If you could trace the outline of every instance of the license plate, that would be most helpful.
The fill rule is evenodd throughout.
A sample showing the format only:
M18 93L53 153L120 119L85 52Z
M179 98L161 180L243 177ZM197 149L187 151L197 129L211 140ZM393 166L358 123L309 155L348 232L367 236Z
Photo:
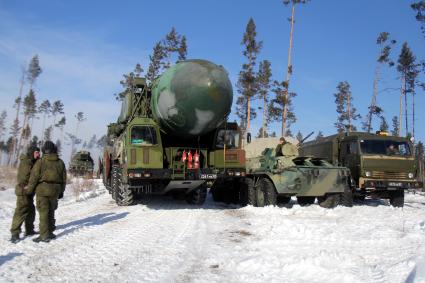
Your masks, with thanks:
M402 185L402 183L398 182L389 182L388 185L390 187L401 187Z

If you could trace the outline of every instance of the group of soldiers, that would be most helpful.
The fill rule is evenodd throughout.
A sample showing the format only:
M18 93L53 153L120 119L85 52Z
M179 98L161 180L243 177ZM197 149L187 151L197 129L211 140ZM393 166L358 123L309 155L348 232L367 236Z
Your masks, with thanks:
M48 242L57 236L53 233L55 229L55 211L58 206L58 199L62 199L66 184L66 169L63 161L59 158L56 145L50 141L46 141L42 148L42 156L40 156L40 149L35 146L30 146L25 154L21 154L17 175L17 184L15 190L17 198L15 211L13 217L11 229L11 242L16 243L20 241L21 226L25 222L25 236L29 236L39 234L37 238L33 239L34 242ZM39 233L34 230L35 211L34 200L34 196L36 196L36 207L39 214Z

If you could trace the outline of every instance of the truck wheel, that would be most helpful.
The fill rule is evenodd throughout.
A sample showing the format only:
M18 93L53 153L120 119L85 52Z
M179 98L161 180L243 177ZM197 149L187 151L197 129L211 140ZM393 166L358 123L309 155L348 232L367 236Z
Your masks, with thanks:
M133 192L129 187L127 184L123 184L122 181L122 170L120 166L119 165L115 165L114 164L113 169L115 173L115 178L113 192L113 197L115 194L115 199L116 203L120 206L128 206L134 204L134 201Z
M116 198L116 189L118 185L117 183L118 179L117 174L118 174L119 166L112 166L111 171L111 176L110 174L111 180L110 193L113 199L115 200Z
M223 190L224 200L224 202L227 204L238 204L239 202L239 189L232 186L232 183L228 182L224 184L226 185L225 186Z
M186 199L187 203L194 205L201 205L205 202L207 194L207 188L205 183L200 186L186 195Z
M404 205L404 191L402 190L395 190L397 191L392 191L390 194L390 204L394 207L403 207Z
M264 202L263 206L266 205L271 205L275 206L277 203L277 194L274 186L272 182L267 178L263 178L259 180L259 185L258 185L260 193L260 195L262 191Z
M245 179L240 182L239 193L240 191L240 204L243 206L250 205L255 206L257 205L256 196L256 191L254 187L254 183L252 179L248 178L243 178Z
M284 196L277 196L277 202L283 204L288 204L290 202L291 198L292 197Z
M348 207L352 207L353 205L353 194L351 189L350 188L346 188L344 191L344 193L342 193L340 197L341 199L340 203L344 206Z
M339 195L341 194L326 194L326 195L319 197L318 198L318 202L321 207L326 208L334 208L339 204L341 196Z
M298 197L297 195L297 201L300 206L307 206L313 204L314 204L315 200L315 197Z
M212 199L213 197L214 202L223 202L224 200L223 192L223 188L219 186L218 186L211 188Z

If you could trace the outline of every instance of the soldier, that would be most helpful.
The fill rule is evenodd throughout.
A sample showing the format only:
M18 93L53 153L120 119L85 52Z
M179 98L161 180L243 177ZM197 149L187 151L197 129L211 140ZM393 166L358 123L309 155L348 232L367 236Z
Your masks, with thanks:
M24 192L24 188L28 183L30 177L30 173L32 168L34 164L40 156L40 149L34 146L28 147L27 153L20 156L20 161L18 169L17 178L17 184L15 189L15 193L17 197L16 208L13 217L11 228L11 243L17 243L20 239L21 226L25 221L25 236L28 236L36 234L34 230L35 211L34 202L34 194L26 195Z
M275 151L276 155L277 156L283 156L282 149L282 148L286 143L286 141L284 137L281 137L279 140L278 146L277 144Z
M40 236L32 240L35 242L48 242L57 236L52 233L55 229L55 221L54 214L58 204L58 199L62 199L66 184L66 171L64 163L58 156L56 147L54 143L50 141L46 141L42 149L43 155L41 159L36 162L32 170L28 186L25 191L29 195L35 191L36 195L36 206L39 213L40 221Z

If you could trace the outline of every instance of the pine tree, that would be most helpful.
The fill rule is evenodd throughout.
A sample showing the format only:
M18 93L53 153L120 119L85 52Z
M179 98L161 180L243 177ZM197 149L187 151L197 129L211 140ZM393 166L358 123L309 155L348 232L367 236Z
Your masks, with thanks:
M268 131L267 133L267 129L265 130L264 131L262 127L260 127L258 132L256 136L256 138L268 138L269 136Z
M107 145L107 141L108 139L106 135L104 135L100 138L99 139L98 141L97 139L96 146L97 148L102 149Z
M281 136L289 135L291 125L296 121L296 117L293 109L292 102L293 98L296 97L296 93L289 93L289 95L286 94L287 87L285 81L279 82L274 80L274 87L272 91L275 93L275 98L271 100L269 107L269 113L271 121L279 121L282 123L281 132Z
M71 144L71 159L72 157L72 156L75 152L75 147L76 143L75 142L79 140L81 144L81 139L78 138L78 132L80 124L86 120L87 120L85 117L83 112L78 112L75 116L76 120L77 120L75 133L73 139L71 139L72 143Z
M2 111L0 115L0 140L2 139L5 134L6 128L6 123L7 113L6 111Z
M52 106L49 100L44 100L40 105L38 108L38 112L42 114L43 116L42 129L42 133L44 133L45 127L45 123L46 117L50 117L51 112L51 108Z
M96 135L93 135L90 139L87 144L87 149L90 150L96 145L97 139Z
M381 121L380 124L380 131L388 131L389 127L389 126L384 116L380 116Z
M58 101L53 102L51 109L51 113L53 117L53 121L52 126L54 126L56 125L56 117L61 114L62 116L64 113L64 105L60 100L56 100ZM52 132L52 138L53 136L53 130ZM51 128L55 129L53 127Z
M162 63L166 55L166 51L164 46L163 46L161 42L157 42L154 47L153 50L152 55L149 56L150 62L148 69L147 76L146 74L146 78L151 84L158 77L160 72Z
M14 156L17 150L18 140L17 136L18 137L21 130L21 128L19 124L19 120L17 119L16 118L13 122L9 132L11 136L10 138L11 140L9 144L8 142L8 159L7 164L9 165L13 165L15 161L14 160Z
M398 118L397 116L393 116L392 121L392 127L391 134L394 136L399 136L399 123Z
M284 94L284 101L289 100L290 93L289 90L290 79L293 73L292 56L293 38L295 19L295 9L296 5L301 4L306 4L311 0L283 0L283 4L287 7L291 3L291 7L290 28L290 33L288 53L287 70L286 75L283 86L285 86ZM282 119L282 128L281 132L283 133L287 132L286 128L289 127L286 122L290 121L289 117L291 113L289 109L285 103L283 108Z
M64 141L63 140L64 127L66 123L66 119L64 115L58 122L58 123L55 124L55 128L56 127L60 129L61 136L60 134L60 141Z
M412 4L411 3L411 7L416 13L415 19L421 24L421 31L425 38L425 1L419 1Z
M334 124L340 134L341 133L347 131L349 132L356 131L356 127L355 127L352 122L360 118L360 115L356 113L357 111L355 107L354 108L352 102L353 100L349 83L346 81L339 83L337 87L338 92L334 94L336 106L336 110L338 114L337 122Z
M68 145L71 145L71 158L75 153L76 151L75 146L78 146L76 145L81 144L82 140L81 139L76 137L74 134L68 132L67 131L65 140L66 140Z
M27 96L26 95L23 102L24 114L24 118L23 125L21 133L16 151L16 156L15 160L14 165L17 165L18 158L22 147L26 146L28 140L31 135L32 130L30 126L30 120L35 117L35 116L37 112L37 107L35 93L31 88Z
M321 132L323 131L319 131L315 139L317 141L321 141L324 137L323 133Z
M262 126L261 128L262 132L261 137L266 137L265 134L267 130L269 118L268 117L268 109L269 99L268 97L271 86L271 78L272 74L271 69L271 64L268 60L264 60L260 62L258 74L257 75L258 91L263 101L263 105L262 110L263 110L262 121Z
M301 132L299 130L296 135L296 138L299 144L300 144L303 139L303 136Z
M369 107L369 111L365 122L361 123L363 124L362 129L370 133L372 129L372 122L373 116L381 117L383 109L377 105L378 84L380 80L381 69L384 63L391 67L395 64L390 58L390 53L392 48L396 41L391 39L388 32L381 32L378 37L376 42L379 47L379 54L377 60L377 65L375 69L375 76L373 84L373 90L372 99Z
M45 129L43 137L44 142L45 141L51 141L52 139L52 132L53 128L54 127L50 126L49 127Z
M27 70L27 78L30 84L30 88L31 90L36 80L42 72L42 68L40 67L39 58L37 54L33 56L33 57L31 60Z
M60 154L61 154L62 150L62 144L61 140L57 139L56 142L57 153Z
M187 54L187 46L186 37L184 36L182 36L180 43L180 45L178 49L178 59L179 61L186 60Z
M19 96L15 99L15 103L13 107L16 109L16 116L11 127L11 133L12 137L11 144L8 144L8 150L7 150L9 155L8 158L8 165L12 165L14 162L13 158L15 153L17 152L18 138L19 132L21 128L19 118L22 101L23 87L24 89L25 81L25 76L27 72L25 68L26 67L21 66L21 76L19 84Z
M257 56L262 48L262 42L255 39L257 35L255 21L251 18L250 18L246 27L241 44L245 46L243 53L247 60L247 62L242 65L242 70L240 71L237 85L240 95L236 101L238 117L241 119L241 124L243 132L249 132L251 120L256 117L255 109L251 105L252 99L254 99L258 90L256 79L256 75L254 70L256 63Z
M416 58L408 46L406 42L402 45L402 49L398 59L398 64L397 69L400 74L401 80L400 106L399 123L400 123L399 127L400 135L401 135L402 126L403 104L403 98L404 96L405 120L405 130L406 136L409 132L408 115L408 109L407 102L408 104L407 95L408 93L412 94L413 102L413 117L414 115L414 98L416 78L419 72L417 68L418 68L418 64L416 64Z
M4 111L0 114L0 166L2 163L3 152L6 150L6 145L3 139L4 136L6 131L6 123L7 113L8 112Z

